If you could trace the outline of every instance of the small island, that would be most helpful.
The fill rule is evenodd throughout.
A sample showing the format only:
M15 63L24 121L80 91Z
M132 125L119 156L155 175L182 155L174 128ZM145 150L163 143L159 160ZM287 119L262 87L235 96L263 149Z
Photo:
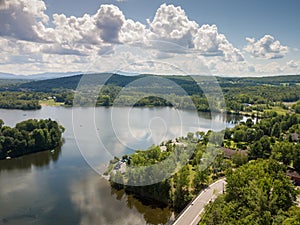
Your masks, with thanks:
M18 157L29 154L46 150L50 150L54 149L59 146L62 142L62 134L65 130L63 126L59 125L57 122L50 119L40 119L42 120L30 119L19 123L13 128L8 126L4 126L4 122L0 118L0 160L4 159L8 159Z

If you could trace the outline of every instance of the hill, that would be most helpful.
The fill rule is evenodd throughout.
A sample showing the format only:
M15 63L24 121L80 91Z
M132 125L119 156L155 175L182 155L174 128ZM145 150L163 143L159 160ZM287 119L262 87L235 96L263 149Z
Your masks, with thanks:
M289 75L289 76L255 77L217 77L219 84L222 88L227 87L259 86L263 85L268 86L294 86L300 84L300 75ZM77 75L52 79L42 80L33 81L20 84L12 87L13 90L20 91L25 90L37 92L51 92L65 89L72 90L76 89L82 77L82 74ZM97 81L96 79L103 77L111 77L106 81L106 85L112 85L116 86L123 87L142 77L153 76L151 75L146 75L128 76L116 74L101 73L97 74L89 74L89 79ZM186 90L190 95L200 90L199 89L198 86L192 78L188 76L174 76L170 75L168 76L156 76L166 78L174 82L179 85ZM149 82L147 85L151 85ZM134 83L130 85L134 85Z

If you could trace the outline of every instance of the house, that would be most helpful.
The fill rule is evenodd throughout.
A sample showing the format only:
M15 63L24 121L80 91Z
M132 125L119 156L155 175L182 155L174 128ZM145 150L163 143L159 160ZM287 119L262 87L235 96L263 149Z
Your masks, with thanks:
M162 152L166 152L167 151L167 147L165 146L160 146L160 151Z
M296 133L292 133L291 135L292 141L298 142L299 140L299 135Z
M288 141L297 142L300 140L299 134L295 133L292 133L285 135L284 138L290 140Z
M233 155L238 154L240 154L246 156L248 155L247 150L236 150L223 147L220 149L223 151L224 155L224 157L231 159Z
M296 185L300 186L300 175L297 171L293 170L288 170L286 175L289 176Z
M114 167L114 171L112 172L116 173L116 171L120 171L121 173L125 173L126 171L126 162L128 162L128 160L123 159L122 161L118 161L116 165Z

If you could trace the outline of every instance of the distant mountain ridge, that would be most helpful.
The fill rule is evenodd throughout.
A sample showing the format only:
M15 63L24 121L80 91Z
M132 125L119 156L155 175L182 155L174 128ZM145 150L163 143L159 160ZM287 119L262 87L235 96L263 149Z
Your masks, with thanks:
M29 75L19 75L8 73L6 73L0 72L0 79L10 79L27 80L43 80L59 78L64 77L72 76L77 75L82 73L80 72L68 72L54 73L56 72L50 73L44 73Z
M18 79L22 80L27 78L26 77L25 75L17 75L8 73L4 73L0 72L0 79Z

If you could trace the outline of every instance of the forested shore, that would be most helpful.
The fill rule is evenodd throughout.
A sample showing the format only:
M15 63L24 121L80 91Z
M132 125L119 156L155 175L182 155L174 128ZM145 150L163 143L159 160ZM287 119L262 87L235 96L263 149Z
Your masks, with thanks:
M137 151L133 154L112 160L106 174L110 175L111 185L117 189L122 189L143 199L149 199L173 207L175 211L179 212L202 190L215 180L225 176L228 180L228 193L223 197L218 198L217 202L232 203L235 208L230 215L234 218L224 219L229 207L217 207L212 210L203 224L214 224L214 219L223 218L219 224L228 224L236 218L251 216L244 221L250 221L260 213L266 214L256 223L261 224L273 224L266 221L283 221L293 215L299 213L299 208L294 206L298 192L291 179L287 175L289 170L300 174L300 114L292 113L283 115L275 113L269 117L262 119L256 123L250 118L245 122L241 122L233 128L218 132L202 132L190 133L185 137L181 137L161 143L159 146L153 146L145 151ZM143 183L144 179L150 181L161 174L170 172L170 176L160 182L149 185L139 186L129 185ZM165 161L164 167L155 168L148 170L147 177L142 177L145 173L143 168ZM248 190L242 197L238 194L244 190ZM184 161L188 158L188 164L177 164ZM240 198L245 198L244 202L240 202ZM239 216L235 215L236 211L240 212ZM190 150L193 149L193 153L189 155ZM214 216L215 211L220 216ZM253 191L259 193L257 197ZM246 201L251 201L252 206ZM260 202L265 205L259 206ZM130 169L140 167L141 169ZM240 174L244 174L242 179ZM274 195L270 195L270 190Z
M75 106L104 106L163 107L165 106L180 109L192 109L201 112L216 112L225 111L230 114L246 115L260 118L267 117L274 112L284 114L296 110L300 111L300 105L296 109L289 106L300 99L300 75L265 77L245 77L241 78L225 77L216 77L216 79L208 79L207 76L197 76L197 82L193 78L194 76L161 76L152 75L124 76L116 74L91 74L84 78L88 81L85 87L80 87L80 94L76 90L83 75L79 75L54 79L34 81L21 83L10 83L0 86L0 108L15 109L40 109L43 104L73 106L75 97ZM97 98L91 98L90 91L95 89L97 84L106 77L109 78L97 94ZM215 96L218 91L218 86L223 96ZM226 102L221 102L223 97ZM152 82L146 82L149 78ZM204 94L203 86L206 89ZM134 83L138 81L138 85Z
M46 150L50 150L54 149L60 145L62 141L62 134L64 131L64 127L58 124L57 122L50 119L41 119L43 120L30 119L19 123L14 127L4 126L4 122L0 118L0 159L8 159L28 154L42 151Z

